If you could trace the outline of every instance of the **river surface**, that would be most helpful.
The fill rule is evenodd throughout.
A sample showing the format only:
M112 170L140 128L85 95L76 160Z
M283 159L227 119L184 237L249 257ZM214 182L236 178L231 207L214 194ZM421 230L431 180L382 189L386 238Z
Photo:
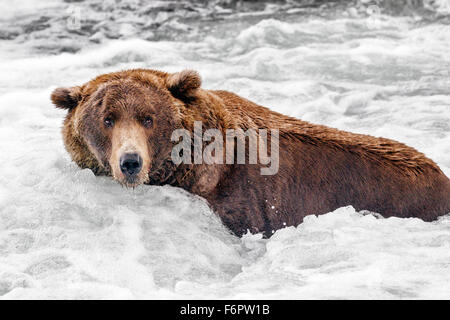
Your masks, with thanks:
M305 120L350 131L395 139L416 148L437 162L446 175L450 175L450 6L447 1L441 1L439 17L431 19L419 16L361 15L351 8L338 14L307 14L298 8L280 14L275 6L269 6L257 14L228 14L216 21L166 20L159 17L168 32L157 31L124 15L117 30L97 25L84 33L62 28L60 11L66 15L74 10L61 1L25 2L1 4L3 33L0 42L0 297L9 299L32 298L157 298L297 299L366 298L439 298L450 299L450 214L430 223L415 219L382 219L356 212L351 206L320 216L308 216L302 225L278 230L270 239L248 234L240 239L230 234L203 200L176 188L143 186L129 191L108 178L95 176L88 170L78 169L64 149L60 132L65 112L52 107L48 96L55 87L81 84L99 74L129 68L150 68L173 72L186 68L197 69L202 76L204 88L229 90L279 112ZM29 34L21 33L25 25L29 26Z

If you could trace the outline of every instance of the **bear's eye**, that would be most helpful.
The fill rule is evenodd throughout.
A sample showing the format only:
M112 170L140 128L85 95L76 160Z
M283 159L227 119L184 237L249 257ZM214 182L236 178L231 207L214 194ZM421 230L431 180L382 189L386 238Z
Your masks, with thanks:
M144 117L143 123L144 127L148 128L152 127L153 123L153 119L150 117L146 117L145 119Z
M106 127L110 128L113 127L114 123L114 120L110 117L108 117L104 119L104 123Z

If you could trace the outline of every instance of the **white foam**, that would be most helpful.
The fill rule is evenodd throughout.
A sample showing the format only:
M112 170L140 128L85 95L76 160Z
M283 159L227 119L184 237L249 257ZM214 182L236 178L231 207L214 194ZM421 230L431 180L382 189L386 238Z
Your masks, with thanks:
M437 0L433 2L438 11L439 12L443 14L450 14L450 2L447 0Z

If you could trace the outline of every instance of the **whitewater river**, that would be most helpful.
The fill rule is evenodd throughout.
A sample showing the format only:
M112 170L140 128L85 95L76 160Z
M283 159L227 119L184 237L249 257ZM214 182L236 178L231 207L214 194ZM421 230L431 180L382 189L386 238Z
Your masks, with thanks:
M193 39L156 41L140 39L139 33L84 46L74 52L48 52L36 49L36 39L2 40L0 50L0 297L7 298L354 298L450 298L450 214L430 224L417 219L377 219L371 215L362 215L349 206L318 217L309 215L300 226L279 230L268 240L249 234L240 239L230 234L204 201L176 188L144 186L129 191L106 177L96 177L88 170L80 170L70 159L63 146L60 131L65 112L52 107L48 96L55 87L80 84L99 74L129 68L153 68L172 72L191 67L201 73L204 88L229 90L284 114L350 131L395 139L414 147L436 161L445 173L450 177L450 24L446 18L439 22L426 22L415 19L380 16L376 20L343 15L332 18L297 15L282 19L275 15L255 20L221 22L214 30L200 31Z

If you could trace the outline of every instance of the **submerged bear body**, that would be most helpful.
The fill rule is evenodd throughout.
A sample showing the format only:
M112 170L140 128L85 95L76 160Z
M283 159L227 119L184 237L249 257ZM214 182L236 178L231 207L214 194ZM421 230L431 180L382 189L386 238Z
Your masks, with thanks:
M55 89L51 99L57 107L68 109L63 131L65 145L73 160L82 168L90 168L97 174L109 175L122 184L132 187L141 184L163 185L168 184L179 187L205 198L227 227L237 235L262 232L268 237L274 231L285 226L298 225L306 215L327 213L343 206L352 205L355 209L376 212L386 217L416 217L428 221L450 212L450 181L434 162L414 149L396 141L346 132L292 118L272 111L226 91L203 90L200 86L200 78L196 72L187 71L171 74L153 70L137 69L102 75L79 87ZM230 129L276 129L279 133L278 147L279 151L278 170L274 175L261 175L261 164L173 163L171 153L175 143L170 137L175 130L183 129L193 133L195 121L202 122L203 130L216 129L224 133Z

